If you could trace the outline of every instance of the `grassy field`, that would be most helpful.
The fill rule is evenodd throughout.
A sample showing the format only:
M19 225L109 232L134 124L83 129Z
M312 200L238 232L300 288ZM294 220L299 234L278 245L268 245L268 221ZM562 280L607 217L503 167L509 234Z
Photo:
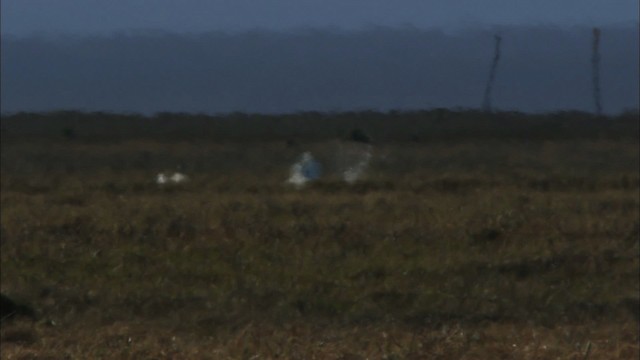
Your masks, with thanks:
M442 117L424 121L423 132L385 131L380 113L373 121L379 127L367 128L366 114L342 127L338 121L320 136L297 136L290 123L261 137L243 136L242 127L230 128L214 142L185 130L172 141L169 128L144 130L139 122L133 135L114 127L90 134L86 123L51 119L47 129L31 124L3 122L1 177L1 292L34 308L39 319L17 318L1 323L1 358L215 359L634 359L640 357L640 153L636 119L586 119L587 127L550 125L549 118L529 119L506 130L494 123L442 125ZM373 159L362 180L350 186L338 177L345 157L365 146L344 140L355 125L374 135ZM290 166L303 151L311 151L324 165L326 176L300 190L286 184ZM191 178L190 182L162 187L154 182L156 173L179 170ZM429 128L443 137L427 136ZM465 114L445 113L461 120ZM261 129L273 129L257 119ZM184 129L195 124L183 120Z

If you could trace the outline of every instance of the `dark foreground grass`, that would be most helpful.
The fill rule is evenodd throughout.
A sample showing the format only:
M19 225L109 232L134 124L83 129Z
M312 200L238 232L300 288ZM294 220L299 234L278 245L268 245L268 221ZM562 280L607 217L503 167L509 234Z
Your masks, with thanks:
M351 187L337 178L340 158L351 145L334 141L292 146L281 143L214 144L144 140L110 143L12 141L2 145L1 223L2 292L34 306L41 320L16 319L2 324L2 358L170 358L465 359L516 358L627 359L639 357L639 201L638 142L582 139L528 142L482 140L445 143L387 143L375 147L374 160L364 179ZM300 191L284 185L291 160L308 148L324 161L328 177ZM160 187L153 182L156 172L179 168L192 178L183 186Z

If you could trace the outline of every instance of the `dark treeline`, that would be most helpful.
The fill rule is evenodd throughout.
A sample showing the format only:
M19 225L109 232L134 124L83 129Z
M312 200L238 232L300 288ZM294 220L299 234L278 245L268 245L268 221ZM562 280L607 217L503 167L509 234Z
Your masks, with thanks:
M449 34L441 31L412 28L380 28L358 31L303 30L288 32L252 31L241 33L169 34L160 32L124 33L100 37L58 37L2 38L2 112L74 110L91 111L156 113L164 111L214 114L238 111L254 113L285 113L301 111L332 111L443 108L480 108L493 54L493 40L496 33L502 36L502 55L497 70L492 102L494 107L505 111L542 112L566 110L594 111L591 72L591 27L570 28L519 26L504 26L490 29L472 29ZM603 110L610 115L638 107L639 88L638 47L638 26L611 26L602 29L601 50L601 77Z
M608 117L597 117L588 113L576 112L560 112L534 115L515 112L486 113L474 110L459 110L436 109L423 111L357 112L307 112L279 115L234 113L223 115L212 115L177 113L161 113L151 116L136 114L94 113L67 111L44 113L18 113L1 117L2 140L37 139L80 141L118 141L134 139L151 139L165 141L319 141L335 139L348 139L356 134L365 134L377 142L410 141L414 142L437 141L458 141L492 139L533 140L570 139L604 139L637 141L640 135L638 112L630 112Z

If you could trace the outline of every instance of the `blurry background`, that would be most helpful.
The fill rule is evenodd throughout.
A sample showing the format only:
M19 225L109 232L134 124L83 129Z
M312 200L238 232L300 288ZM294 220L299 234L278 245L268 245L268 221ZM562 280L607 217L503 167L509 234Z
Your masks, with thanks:
M2 112L58 110L62 109L152 113L160 111L217 113L234 111L272 113L318 110L325 111L480 107L493 51L493 34L503 36L502 55L493 92L493 104L496 109L538 112L569 109L591 111L591 27L602 26L601 71L604 112L611 114L639 107L638 1L478 1L336 1L284 0L262 1L110 1L2 1Z

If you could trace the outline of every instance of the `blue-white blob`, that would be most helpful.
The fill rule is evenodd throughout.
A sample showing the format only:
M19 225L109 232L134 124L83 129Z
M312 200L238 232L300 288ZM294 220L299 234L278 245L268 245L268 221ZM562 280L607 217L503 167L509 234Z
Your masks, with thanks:
M293 164L291 168L290 176L287 182L296 186L297 187L301 187L310 181L317 180L322 174L322 167L320 163L314 159L310 152L305 152L296 163Z

